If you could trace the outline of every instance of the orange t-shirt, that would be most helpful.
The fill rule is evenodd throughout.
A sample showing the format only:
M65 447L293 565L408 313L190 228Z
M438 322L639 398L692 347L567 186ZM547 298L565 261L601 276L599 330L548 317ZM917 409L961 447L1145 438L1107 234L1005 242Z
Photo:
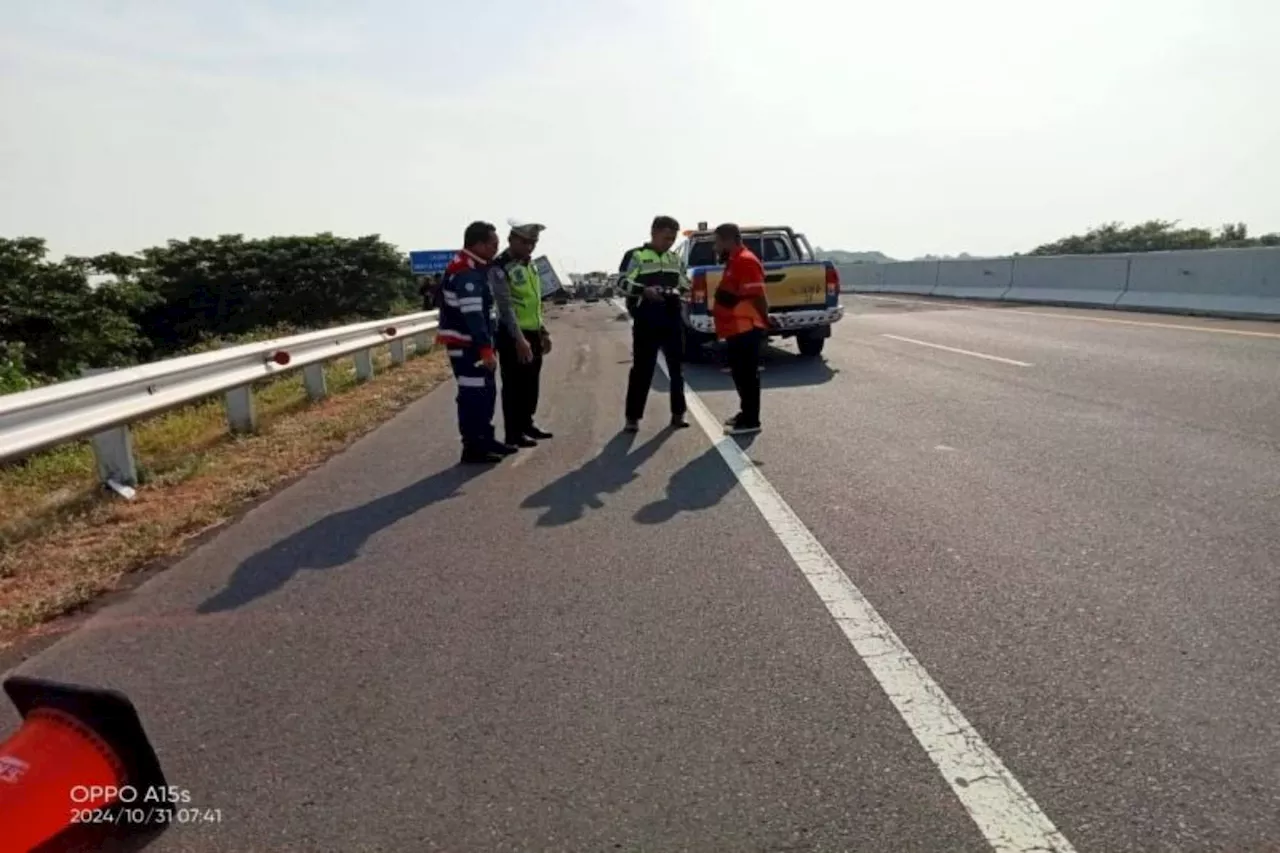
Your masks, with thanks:
M766 318L761 316L752 300L764 294L764 268L757 256L744 246L739 246L733 249L725 266L717 291L726 291L739 299L731 308L718 302L713 303L712 313L717 337L723 340L758 328L763 329L768 327Z

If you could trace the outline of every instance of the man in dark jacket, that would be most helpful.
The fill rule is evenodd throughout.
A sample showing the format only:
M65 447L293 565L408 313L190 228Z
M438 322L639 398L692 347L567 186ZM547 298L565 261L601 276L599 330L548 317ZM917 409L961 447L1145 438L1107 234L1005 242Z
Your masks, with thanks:
M497 385L494 373L498 365L494 349L493 300L489 284L489 267L499 248L498 234L494 224L474 221L466 229L463 247L448 264L440 285L441 306L437 331L437 343L446 347L458 388L457 401L459 430L463 443L462 463L494 463L517 450L512 446L495 441L493 424L497 395Z
M671 251L679 232L679 223L670 216L658 216L652 221L650 242L628 251L621 262L619 284L626 295L627 309L632 318L633 361L629 376L625 408L626 430L635 433L643 416L659 352L665 357L669 379L672 428L688 427L685 417L687 410L682 369L683 337L682 301L691 287L682 258Z

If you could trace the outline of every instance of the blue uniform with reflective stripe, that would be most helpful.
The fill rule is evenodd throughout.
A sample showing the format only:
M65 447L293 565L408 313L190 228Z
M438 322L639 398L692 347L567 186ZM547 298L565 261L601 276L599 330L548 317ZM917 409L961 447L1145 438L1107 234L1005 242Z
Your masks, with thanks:
M457 385L458 426L464 447L484 449L495 440L493 422L497 396L496 376L482 364L483 353L493 351L493 297L488 282L488 263L464 250L459 252L447 267L441 283L441 304L436 342L446 347Z

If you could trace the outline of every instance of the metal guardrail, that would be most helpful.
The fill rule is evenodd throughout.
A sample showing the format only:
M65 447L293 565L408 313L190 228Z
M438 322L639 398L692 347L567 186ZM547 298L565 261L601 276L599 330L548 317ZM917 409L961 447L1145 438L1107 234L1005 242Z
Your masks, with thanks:
M324 363L337 358L354 355L358 381L373 377L372 349L389 343L393 362L402 363L408 355L407 344L412 341L416 352L430 347L429 332L438 327L438 311L428 311L237 346L105 372L26 391L0 396L0 462L18 459L47 448L85 437L91 437L102 481L123 494L132 494L129 488L138 481L128 424L225 392L229 428L234 432L252 432L258 425L251 384L302 369L308 396L314 400L325 397Z

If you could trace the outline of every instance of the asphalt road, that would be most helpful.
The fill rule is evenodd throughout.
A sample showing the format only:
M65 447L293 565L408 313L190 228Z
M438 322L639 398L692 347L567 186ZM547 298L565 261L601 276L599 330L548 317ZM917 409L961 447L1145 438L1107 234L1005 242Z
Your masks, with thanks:
M751 442L713 444L702 427L665 432L665 399L655 391L640 435L619 435L630 333L608 304L556 308L542 422L557 438L483 473L456 468L451 388L438 391L25 663L21 671L122 688L138 705L170 780L221 821L169 828L145 849L157 851L986 851L1270 851L1280 844L1280 324L845 296L850 309L820 362L801 361L785 343L765 363L765 432ZM689 369L708 426L735 411L729 377L705 365ZM1017 815L1040 816L1062 836L1032 845ZM853 637L858 607L892 627ZM931 729L930 706L955 714ZM966 779L948 768L981 759Z

